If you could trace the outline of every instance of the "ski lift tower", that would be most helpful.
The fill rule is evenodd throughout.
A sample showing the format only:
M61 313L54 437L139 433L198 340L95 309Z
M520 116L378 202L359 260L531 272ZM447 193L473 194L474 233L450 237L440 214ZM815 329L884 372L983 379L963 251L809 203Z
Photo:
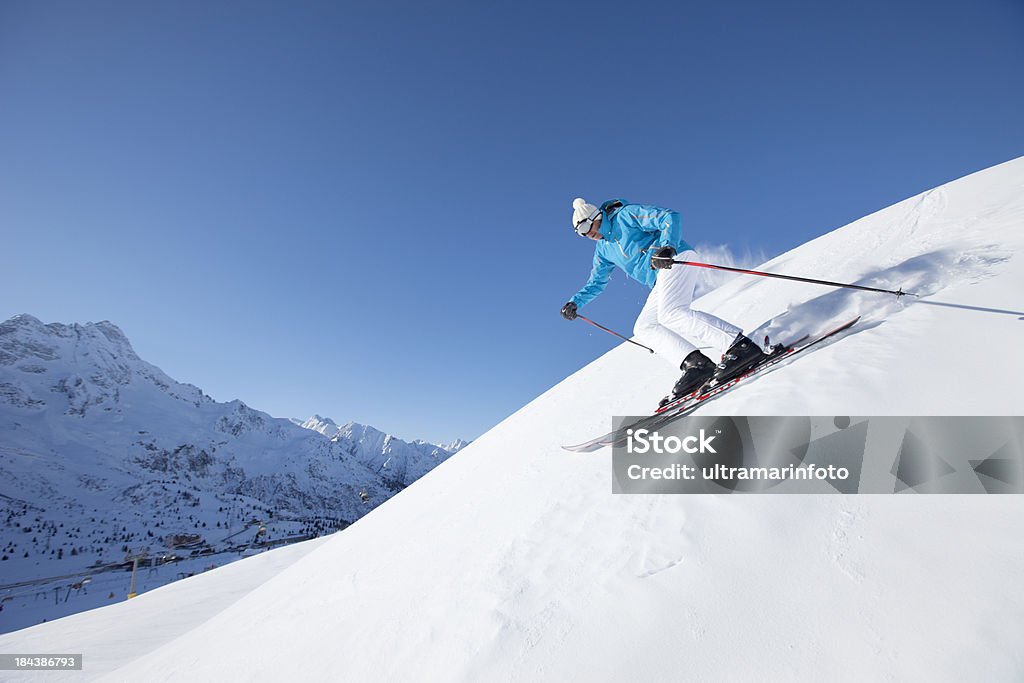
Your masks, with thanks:
M125 561L132 561L132 572L129 590L127 596L127 600L137 596L136 585L137 570L140 560L148 558L149 552L149 548L145 547L135 552L126 555Z

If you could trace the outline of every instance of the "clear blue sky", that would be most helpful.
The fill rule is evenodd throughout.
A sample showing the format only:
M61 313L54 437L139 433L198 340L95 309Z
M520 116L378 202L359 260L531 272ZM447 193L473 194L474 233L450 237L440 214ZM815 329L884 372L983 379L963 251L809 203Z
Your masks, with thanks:
M775 254L929 187L1024 154L1024 5L1018 0L949 1L564 3L6 2L0 4L0 319L25 311L49 322L113 321L124 329L142 357L221 400L237 398L277 416L323 415L368 423L406 438L474 437L613 345L614 339L558 317L559 306L585 281L593 248L569 228L571 198L620 196L681 210L688 239ZM628 331L646 293L618 275L604 297L587 309L605 323Z

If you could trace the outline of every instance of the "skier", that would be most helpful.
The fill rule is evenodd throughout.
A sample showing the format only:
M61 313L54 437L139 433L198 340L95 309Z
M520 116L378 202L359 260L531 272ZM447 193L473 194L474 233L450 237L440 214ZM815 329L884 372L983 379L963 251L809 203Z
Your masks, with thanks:
M615 265L631 277L653 289L634 324L634 335L682 370L682 375L660 405L665 405L700 388L713 379L716 383L724 382L765 359L765 353L736 326L708 313L690 308L696 281L696 269L686 267L672 268L674 257L692 261L697 257L691 246L682 239L681 218L678 212L654 206L631 203L623 199L611 199L596 207L580 197L573 200L573 224L576 234L596 241L592 270L588 282L561 308L561 315L568 320L575 320L578 309L590 302L604 290ZM698 344L722 352L722 361L717 365L697 348Z

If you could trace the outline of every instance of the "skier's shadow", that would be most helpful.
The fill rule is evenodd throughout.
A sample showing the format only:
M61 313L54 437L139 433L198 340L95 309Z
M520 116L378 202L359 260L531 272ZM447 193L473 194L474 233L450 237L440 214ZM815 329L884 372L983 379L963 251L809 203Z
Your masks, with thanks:
M849 289L836 289L794 306L780 316L762 323L750 336L754 339L766 334L779 341L797 338L803 334L814 334L824 320L838 320L858 313L863 316L859 330L879 325L891 314L912 305L925 305L983 313L1017 316L1019 320L1024 320L1023 311L923 299L955 282L977 282L992 276L990 268L1009 259L1010 254L993 245L968 252L961 252L951 249L942 249L916 256L894 266L868 274L851 284L895 290L899 288L914 294L898 297L892 295Z

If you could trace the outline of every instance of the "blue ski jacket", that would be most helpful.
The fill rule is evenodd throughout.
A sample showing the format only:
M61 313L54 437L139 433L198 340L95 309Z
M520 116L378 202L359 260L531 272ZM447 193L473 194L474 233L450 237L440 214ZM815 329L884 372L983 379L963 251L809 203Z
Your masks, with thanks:
M662 246L673 246L678 254L693 248L682 239L681 217L678 212L650 205L633 204L623 199L611 199L601 204L602 222L599 231L604 238L596 243L591 274L586 284L570 300L581 308L599 295L605 289L614 266L618 266L629 276L651 288L655 285L658 271L651 267L650 256Z

